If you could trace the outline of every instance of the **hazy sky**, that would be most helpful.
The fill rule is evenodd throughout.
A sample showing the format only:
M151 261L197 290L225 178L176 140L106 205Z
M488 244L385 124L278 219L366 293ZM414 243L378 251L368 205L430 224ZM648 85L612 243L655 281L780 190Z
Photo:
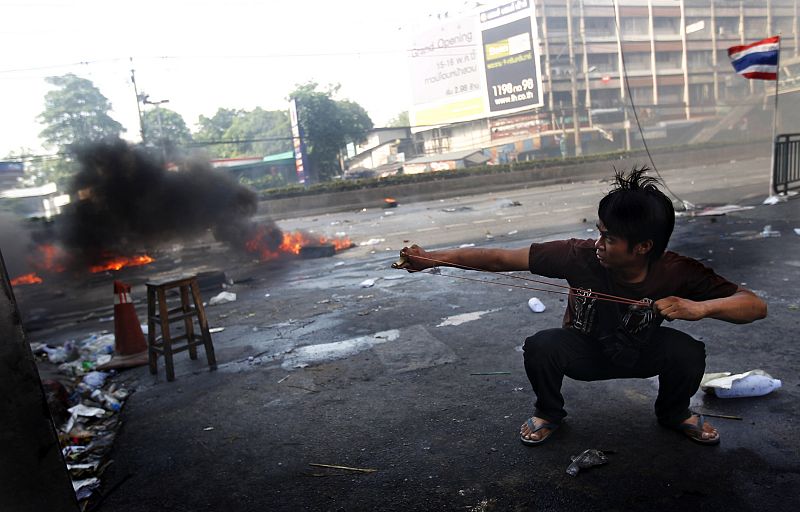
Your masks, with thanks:
M411 101L406 54L413 32L433 13L458 10L468 3L462 0L406 0L400 3L369 0L312 1L248 0L0 0L0 17L3 21L4 50L0 54L0 107L4 121L0 127L0 156L29 147L36 153L49 152L41 147L38 135L42 127L35 118L43 111L44 96L49 89L43 78L71 73L91 80L112 103L112 116L127 128L125 137L137 141L139 131L135 97L130 78L130 69L135 67L137 86L154 100L170 100L165 106L180 113L192 130L200 114L211 116L219 107L285 109L285 98L296 84L313 80L322 84L341 83L339 98L355 100L366 108L378 126L409 107Z

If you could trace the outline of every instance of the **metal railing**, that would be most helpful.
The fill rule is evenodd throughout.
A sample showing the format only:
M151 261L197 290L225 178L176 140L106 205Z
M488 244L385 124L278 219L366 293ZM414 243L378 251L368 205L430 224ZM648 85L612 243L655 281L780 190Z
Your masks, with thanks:
M796 134L782 134L777 136L775 140L774 165L773 168L773 186L775 194L785 194L792 190L800 189L800 133Z

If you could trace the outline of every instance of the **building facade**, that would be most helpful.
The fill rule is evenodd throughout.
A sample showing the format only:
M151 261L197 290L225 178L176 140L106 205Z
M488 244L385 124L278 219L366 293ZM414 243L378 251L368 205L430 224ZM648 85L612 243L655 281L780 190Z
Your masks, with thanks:
M769 136L775 83L743 79L734 73L727 55L728 47L754 42L773 35L781 34L781 93L792 92L800 61L798 39L798 0L534 0L539 35L544 106L526 113L437 127L414 134L420 153L429 154L480 148L496 162L582 154L641 146L640 125L648 144L686 144L743 137L757 129Z

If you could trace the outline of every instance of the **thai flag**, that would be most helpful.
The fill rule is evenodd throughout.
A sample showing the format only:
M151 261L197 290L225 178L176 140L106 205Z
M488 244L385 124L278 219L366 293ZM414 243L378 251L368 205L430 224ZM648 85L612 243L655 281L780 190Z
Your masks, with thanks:
M733 46L728 49L728 54L732 64L736 72L748 79L777 80L778 70L778 63L780 48L780 36L774 36L749 45Z

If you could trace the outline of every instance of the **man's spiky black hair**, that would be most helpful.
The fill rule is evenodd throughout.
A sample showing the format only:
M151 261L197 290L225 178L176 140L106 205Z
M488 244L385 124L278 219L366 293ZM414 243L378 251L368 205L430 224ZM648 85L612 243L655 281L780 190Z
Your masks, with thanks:
M639 168L633 167L629 174L615 169L614 188L599 202L598 215L608 231L626 240L632 252L634 245L651 239L654 245L648 255L651 263L661 257L667 246L674 227L675 217L674 208L671 201L658 187L659 182L656 178L645 175L649 168L645 166Z

